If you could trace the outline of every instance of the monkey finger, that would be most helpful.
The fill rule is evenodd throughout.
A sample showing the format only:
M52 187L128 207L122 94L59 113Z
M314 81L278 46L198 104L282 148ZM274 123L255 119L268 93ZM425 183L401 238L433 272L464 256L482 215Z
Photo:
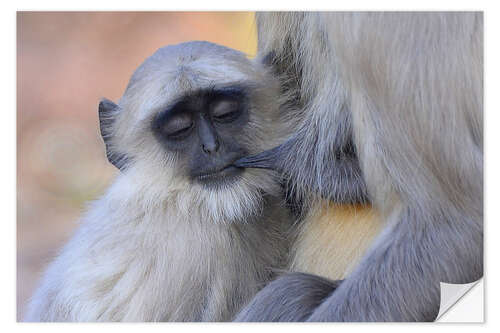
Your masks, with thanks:
M247 156L237 160L233 164L234 166L242 168L254 168L269 169L273 170L280 171L279 163L278 163L282 145L271 149L254 155Z

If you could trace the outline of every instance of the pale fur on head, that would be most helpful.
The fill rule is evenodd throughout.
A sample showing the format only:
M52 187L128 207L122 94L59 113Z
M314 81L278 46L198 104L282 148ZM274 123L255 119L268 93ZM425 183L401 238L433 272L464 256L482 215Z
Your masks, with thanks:
M209 189L190 182L180 168L178 161L161 147L151 132L150 123L153 116L180 95L196 89L225 84L244 84L249 86L250 119L245 136L252 153L274 146L273 135L279 135L274 125L277 114L273 79L268 76L265 68L248 60L239 52L206 42L193 42L162 48L137 69L118 105L108 147L118 154L126 156L124 168L103 197L91 204L77 232L50 266L32 299L25 320L34 321L227 321L272 277L274 268L282 266L286 244L280 228L289 220L286 211L278 197L279 187L271 173L263 170L248 170L232 185L217 189Z

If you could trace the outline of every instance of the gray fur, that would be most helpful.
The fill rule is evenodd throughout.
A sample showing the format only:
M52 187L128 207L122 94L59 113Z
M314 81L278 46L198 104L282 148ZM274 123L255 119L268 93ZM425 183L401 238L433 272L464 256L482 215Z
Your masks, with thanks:
M261 292L259 292L252 302L245 307L238 315L235 321L253 321L256 317L259 321L272 322L293 322L304 321L311 315L315 308L337 288L341 281L331 281L314 275L302 273L290 273L282 276L268 284Z
M302 196L307 197L313 191L320 193L342 193L341 189L355 186L348 177L336 172L336 151L342 142L353 141L368 196L385 220L386 227L359 266L306 320L313 321L433 321L439 312L439 283L470 283L483 275L483 150L482 146L483 26L482 13L318 13L303 13L258 13L259 53L264 56L272 51L281 67L290 69L280 74L295 76L284 80L296 82L296 92L286 94L301 102L295 109L290 107L288 112L301 119L297 126L293 144L282 159L283 173ZM244 319L251 321L267 320L268 316L257 306L245 309ZM282 295L272 296L265 288L251 304L271 303L279 304ZM273 290L285 290L290 284L285 278L272 285ZM287 320L303 320L301 313Z

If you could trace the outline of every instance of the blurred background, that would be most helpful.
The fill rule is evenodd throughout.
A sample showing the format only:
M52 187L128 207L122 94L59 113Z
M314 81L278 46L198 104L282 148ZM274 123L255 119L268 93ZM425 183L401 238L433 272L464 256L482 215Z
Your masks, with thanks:
M98 197L113 179L116 170L107 162L99 132L97 109L100 98L105 97L117 101L124 91L128 80L136 67L147 57L163 46L191 40L206 40L240 50L252 57L256 51L256 31L253 13L246 12L17 12L17 319L21 320L28 300L37 284L44 269L71 235L77 225L78 218L84 210L87 202Z

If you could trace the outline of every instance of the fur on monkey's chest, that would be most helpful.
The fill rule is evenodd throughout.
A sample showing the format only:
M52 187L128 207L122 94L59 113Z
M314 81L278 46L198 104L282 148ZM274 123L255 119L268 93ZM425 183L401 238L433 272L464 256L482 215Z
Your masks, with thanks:
M235 234L233 228L227 225L202 225L188 221L171 221L148 232L148 241L131 250L139 260L125 268L125 274L132 285L122 289L130 292L128 303L124 303L122 311L130 314L123 317L133 320L152 321L182 321L229 320L241 304L233 304L232 298L244 301L256 292L255 287L261 281L253 281L256 277L246 271L254 268L252 250L245 251L236 240L239 236ZM151 311L145 311L146 318L134 318L133 313L138 306L146 309L151 306Z
M199 230L183 227L170 229L163 226L163 228L152 228L143 233L137 231L130 234L116 253L121 253L121 259L114 255L112 261L122 261L121 267L115 266L116 270L110 271L98 281L94 281L97 290L101 290L101 295L107 289L105 298L110 302L101 317L110 320L137 321L198 321L202 319L207 297L212 293L210 282L214 280L220 271L217 266L214 255L216 244L208 245L202 234L208 238L212 236ZM102 267L104 256L101 260L97 258L94 262ZM104 285L115 286L109 290Z
M323 276L335 280L344 279L354 269L373 241L383 228L382 221L377 210L369 205L346 205L332 204L326 200L315 205L308 214L299 230L292 257L291 267L293 271L305 272Z

